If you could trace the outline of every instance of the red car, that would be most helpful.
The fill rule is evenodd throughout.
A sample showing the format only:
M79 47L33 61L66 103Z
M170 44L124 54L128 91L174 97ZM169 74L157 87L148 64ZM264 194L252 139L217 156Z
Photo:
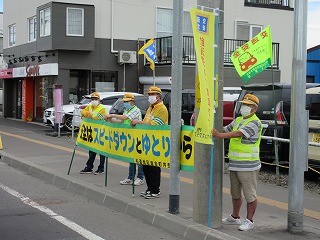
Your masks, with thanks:
M234 89L236 89L231 91L236 91L236 93L231 93L230 94L229 89L233 89L232 88L226 88L226 91L224 88L224 92L223 99L224 97L223 104L223 126L225 126L232 122L234 118L234 114L233 113L235 105L235 103L239 96L239 92L241 91L241 88L234 88ZM191 126L195 126L195 117L194 113L193 113L190 119L190 124Z

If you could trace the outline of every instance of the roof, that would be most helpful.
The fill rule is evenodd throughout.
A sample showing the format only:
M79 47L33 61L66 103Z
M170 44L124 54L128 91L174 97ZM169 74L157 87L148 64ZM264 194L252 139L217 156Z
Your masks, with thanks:
M318 46L315 46L311 48L307 49L307 51L308 53L316 50L320 49L320 45L316 45Z

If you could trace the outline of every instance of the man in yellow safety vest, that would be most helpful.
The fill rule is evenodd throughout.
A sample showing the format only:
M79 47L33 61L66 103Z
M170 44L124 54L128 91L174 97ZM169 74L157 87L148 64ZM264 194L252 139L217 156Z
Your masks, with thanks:
M222 220L222 224L240 225L238 230L245 231L254 229L253 216L257 207L257 181L258 175L261 165L259 154L262 129L262 125L255 113L257 111L259 103L259 99L252 94L246 94L241 102L242 104L240 110L241 116L237 118L231 123L224 127L224 132L220 133L215 129L212 130L213 137L223 139L230 138L229 149L229 160L230 180L231 186L230 190L232 198L233 210L232 214ZM247 203L247 216L242 223L240 219L240 210L242 203L242 191Z
M100 104L100 93L94 91L91 95L91 101L89 105L84 109L80 112L83 117L97 120L104 120L104 118L107 114L106 109L103 105ZM89 158L87 161L86 166L82 171L81 169L80 174L88 174L93 173L93 169L94 165L93 164L96 156L95 152L89 150ZM96 174L95 175L104 173L104 169L105 157L106 156L100 155L100 164L94 174Z

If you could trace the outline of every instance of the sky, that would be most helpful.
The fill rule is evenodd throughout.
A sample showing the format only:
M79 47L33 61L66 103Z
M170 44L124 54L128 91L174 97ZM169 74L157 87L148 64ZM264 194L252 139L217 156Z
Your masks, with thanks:
M308 17L307 42L307 48L313 47L319 45L320 45L320 20L319 22L320 14L320 0L308 0ZM3 12L3 0L0 0L0 12Z

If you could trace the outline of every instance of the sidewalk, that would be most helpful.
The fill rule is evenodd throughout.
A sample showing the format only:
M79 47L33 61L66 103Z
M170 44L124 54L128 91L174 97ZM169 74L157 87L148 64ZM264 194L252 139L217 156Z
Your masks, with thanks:
M320 239L320 214L318 205L320 196L316 194L305 192L305 212L308 216L304 218L304 233L296 235L286 232L287 212L286 208L287 196L287 189L266 184L260 183L258 187L259 200L257 212L255 216L255 229L248 232L237 231L237 226L224 226L220 229L215 230L196 223L192 221L192 208L193 204L192 187L192 173L181 172L180 214L175 215L168 214L169 196L168 190L169 182L169 171L164 169L162 173L161 193L162 197L158 199L145 199L139 196L140 192L146 190L146 184L135 187L135 193L133 198L132 191L132 186L122 186L118 183L128 175L128 164L114 159L108 159L108 184L105 188L105 175L79 174L79 171L83 169L88 156L88 150L77 147L71 171L69 177L67 173L75 144L71 139L46 136L43 131L38 133L8 128L0 126L1 135L4 148L0 153L2 161L35 177L42 179L59 187L86 197L111 209L131 215L145 222L180 236L185 239L199 240L222 239ZM231 198L228 192L229 185L228 175L224 174L223 216L230 214L231 204ZM245 216L245 202L240 215ZM96 170L99 160L98 155L94 164Z

